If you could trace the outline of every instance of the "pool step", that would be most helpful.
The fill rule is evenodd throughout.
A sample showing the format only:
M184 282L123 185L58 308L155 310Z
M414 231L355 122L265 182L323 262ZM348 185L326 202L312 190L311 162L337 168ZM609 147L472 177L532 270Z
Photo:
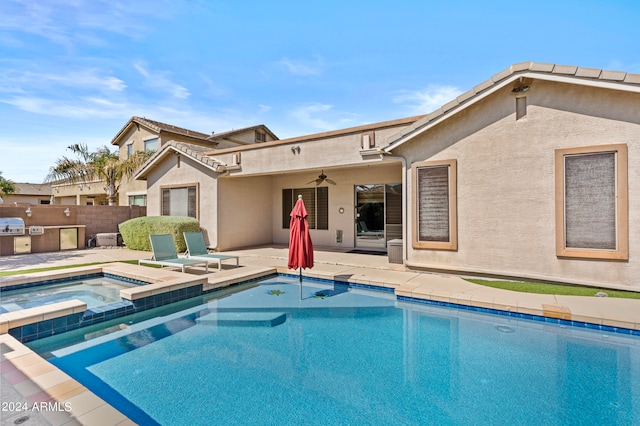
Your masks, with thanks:
M239 326L262 327L273 327L282 324L286 321L286 313L276 312L214 312L198 318L197 317L196 322L203 325L224 326Z

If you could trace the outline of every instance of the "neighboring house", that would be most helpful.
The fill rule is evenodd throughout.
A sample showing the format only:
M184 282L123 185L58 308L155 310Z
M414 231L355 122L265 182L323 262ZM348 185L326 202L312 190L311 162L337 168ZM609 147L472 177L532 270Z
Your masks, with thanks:
M51 184L14 183L16 189L14 193L5 195L3 197L3 204L7 205L10 204L50 204L51 200L52 192Z
M209 150L271 141L279 139L265 126L260 125L224 132L207 134L148 119L133 116L123 127L110 142L118 147L120 158L125 159L137 151L158 151L171 141L175 143L184 143ZM58 184L54 186L55 204L76 204L80 205L91 204L108 204L103 182L98 181L78 184ZM133 180L121 182L118 194L118 205L138 205L145 206L147 202L147 192L146 183Z
M165 143L136 175L137 180L146 180L148 215L185 214L198 218L211 246L223 250L261 244L288 243L289 212L298 194L302 195L310 214L311 235L316 246L383 251L389 239L403 239L403 263L412 268L537 279L640 290L640 140L640 74L527 62L513 65L428 115L266 143L213 149L180 142Z

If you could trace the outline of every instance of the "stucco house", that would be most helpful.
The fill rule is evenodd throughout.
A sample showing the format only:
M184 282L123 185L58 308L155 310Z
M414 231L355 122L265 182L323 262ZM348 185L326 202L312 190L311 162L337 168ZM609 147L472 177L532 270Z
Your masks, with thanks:
M135 176L146 187L148 215L184 214L198 218L211 246L224 250L253 245L288 242L288 214L297 195L302 194L310 214L311 234L315 245L349 249L384 250L389 239L403 240L402 261L411 268L527 278L640 290L640 98L640 74L527 62L516 64L488 79L430 114L289 139L229 147L198 145L176 141L166 142Z
M259 125L218 133L207 134L141 117L134 116L121 128L111 141L111 145L117 146L120 159L126 159L137 151L157 151L170 142L179 142L202 148L211 149L265 142L279 139L265 125ZM53 185L54 202L58 204L89 205L108 204L103 182L99 181L92 182L72 183L59 182ZM131 179L122 182L118 192L117 205L146 205L146 183Z
M11 194L7 194L2 197L4 204L50 204L51 200L52 192L51 184L47 183L40 184L26 183L19 183L15 182L15 192Z

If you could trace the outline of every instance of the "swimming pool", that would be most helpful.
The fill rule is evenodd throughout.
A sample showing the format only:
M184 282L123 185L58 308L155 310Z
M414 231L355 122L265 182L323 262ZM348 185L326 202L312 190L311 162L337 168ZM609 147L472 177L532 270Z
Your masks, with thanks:
M85 302L89 309L121 301L120 290L136 286L139 284L104 276L90 278L76 279L70 279L59 282L10 290L3 289L0 293L1 300L0 307L0 313L10 312L33 307L47 305L63 301L75 299Z
M638 337L398 301L394 295L355 289L345 286L305 282L302 301L296 281L281 277L268 280L256 287L188 309L119 328L115 332L77 344L51 350L48 359L139 424L386 424L637 424L640 420L640 341Z

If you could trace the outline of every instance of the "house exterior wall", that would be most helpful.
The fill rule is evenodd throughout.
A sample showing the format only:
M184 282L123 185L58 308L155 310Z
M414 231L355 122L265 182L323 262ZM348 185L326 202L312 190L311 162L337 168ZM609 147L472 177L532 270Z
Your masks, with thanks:
M180 157L180 167L178 167L178 155L170 155L162 162L157 165L148 175L146 183L147 187L147 216L161 216L162 187L172 187L197 185L198 207L198 218L207 238L209 244L213 246L217 245L217 217L219 209L217 190L217 180L218 174L198 163L184 156Z
M79 184L63 184L55 185L52 189L52 193L54 196L54 204L59 205L86 205L89 203L93 203L93 205L106 205L108 202L106 194L104 190L104 183L101 181L91 181L93 182L83 183L81 188Z
M380 162L379 156L374 158L364 158L361 154L361 136L363 132L354 132L315 140L292 142L265 147L257 147L250 149L240 149L236 152L241 153L241 170L232 171L232 176L244 176L281 173L308 170L317 177L318 172L324 169L346 167L356 167ZM405 125L375 130L375 139L377 144L407 126ZM212 155L217 159L227 164L233 164L232 152ZM293 148L300 147L299 151Z
M33 204L37 205L42 204L48 204L50 200L50 195L42 195L22 194L18 193L16 194L9 194L3 195L3 203L8 204Z
M402 183L402 173L400 163L383 163L379 162L368 167L357 167L338 169L333 169L325 172L337 185L332 185L325 183L320 184L329 188L329 206L329 230L309 230L315 246L350 248L355 247L355 185ZM318 171L311 171L300 173L279 175L273 178L272 192L273 242L279 244L289 244L289 229L283 228L282 223L282 189L315 187L314 183L307 183L317 178ZM336 236L338 230L342 231L343 237L342 242L338 242ZM339 212L340 207L344 209L344 213Z
M209 235L210 244L220 250L225 250L271 243L273 239L273 205L276 201L272 196L273 176L256 176L254 177L228 178L218 178L218 185L217 209L218 223L217 228L207 228Z
M131 142L133 146L133 152L144 150L144 141L158 137L160 147L163 142L162 137L157 133L149 130L142 126L139 126L139 129L132 125L130 130L124 134L120 140L119 149L119 158L123 160L127 159L128 146ZM145 194L147 189L145 181L137 181L132 179L126 180L121 181L117 201L118 205L124 206L129 204L128 199L129 195L134 195Z
M457 250L416 249L412 247L413 233L409 225L406 258L410 266L501 275L639 289L640 259L640 188L640 94L535 80L527 94L527 115L516 121L514 95L508 87L481 101L399 147L393 152L407 159L407 194L413 194L410 164L427 160L457 160ZM556 244L554 151L561 148L586 147L607 144L626 144L628 148L629 244L629 261L611 261L563 258L556 256ZM416 218L409 198L407 206L407 221L410 225Z
M216 148L221 149L232 147L240 145L247 145L251 144L258 143L273 141L274 139L269 133L261 129L252 129L246 131L235 133L227 140L223 139L217 141L218 144ZM265 134L265 141L256 141L256 131L260 131L260 132Z
M316 179L320 171L311 171L263 176L241 177L226 177L218 179L218 226L217 247L220 251L264 244L288 244L290 230L282 227L282 190L286 189L315 187L315 183L307 183ZM374 167L357 167L346 169L333 169L328 175L337 185L321 184L329 187L329 230L309 230L315 246L352 248L355 242L355 185L372 184L401 183L402 176L400 163L379 163ZM339 229L344 233L342 242L336 242L336 233ZM344 208L344 213L339 213L340 208Z
M310 230L315 245L330 247L355 247L355 184L370 184L402 183L401 163L383 162L380 157L364 158L361 154L361 131L319 139L278 144L273 146L237 150L241 153L240 170L231 170L229 176L219 177L217 248L223 250L270 243L288 244L289 230L282 227L282 189L315 187L314 181L323 170L338 185L329 185L329 230ZM375 141L381 141L403 129L405 125L375 130ZM214 155L217 160L227 164L233 164L233 151ZM343 230L343 239L341 243L336 242L336 230ZM344 208L344 213L337 212L340 207ZM291 149L300 146L300 151ZM207 228L208 232L217 232Z

